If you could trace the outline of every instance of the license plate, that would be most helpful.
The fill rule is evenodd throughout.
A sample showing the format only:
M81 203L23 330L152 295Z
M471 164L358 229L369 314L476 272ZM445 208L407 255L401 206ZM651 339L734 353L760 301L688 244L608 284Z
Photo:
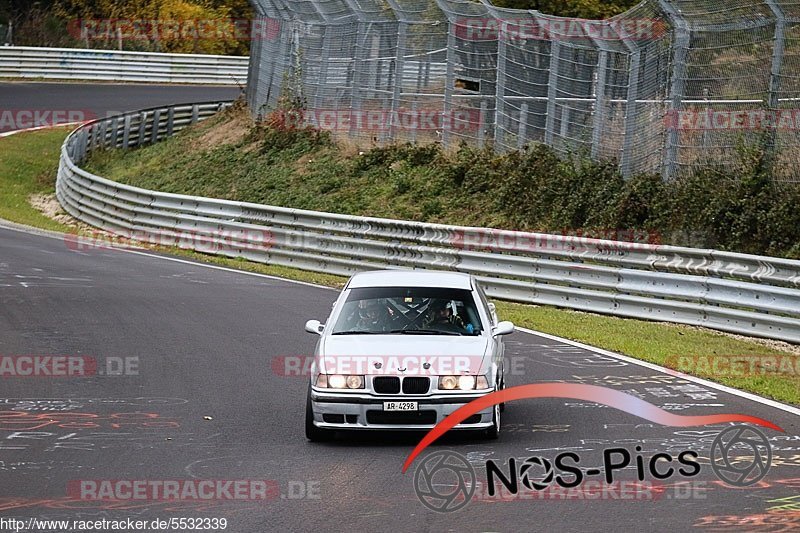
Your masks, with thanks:
M383 411L418 411L418 402L383 402Z

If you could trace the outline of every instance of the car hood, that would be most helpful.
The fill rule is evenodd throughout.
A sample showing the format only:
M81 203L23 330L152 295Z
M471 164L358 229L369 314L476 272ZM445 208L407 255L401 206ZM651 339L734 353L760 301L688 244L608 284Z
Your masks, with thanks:
M323 338L316 356L317 368L323 373L384 374L418 374L441 375L469 373L474 374L484 374L491 359L486 357L489 346L489 337L479 336L386 335L347 335L345 336L327 336Z

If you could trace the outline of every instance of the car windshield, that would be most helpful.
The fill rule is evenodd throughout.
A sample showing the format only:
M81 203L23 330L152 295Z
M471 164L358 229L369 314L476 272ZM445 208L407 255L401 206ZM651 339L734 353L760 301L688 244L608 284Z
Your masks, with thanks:
M359 334L436 335L479 335L483 328L471 290L421 287L417 288L383 287L381 288L357 288L351 290L332 331L332 335Z

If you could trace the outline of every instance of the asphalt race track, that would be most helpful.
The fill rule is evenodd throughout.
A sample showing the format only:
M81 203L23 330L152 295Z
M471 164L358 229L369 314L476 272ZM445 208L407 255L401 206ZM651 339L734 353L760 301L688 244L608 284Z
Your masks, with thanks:
M196 102L230 100L235 99L240 93L239 87L221 86L85 83L0 82L0 113L10 111L12 117L16 117L22 111L37 111L41 114L47 113L42 120L48 121L45 125L53 125L49 118L55 116L57 122L66 122L60 117L79 116L83 120L102 118L114 114L165 105ZM25 118L10 120L4 116L0 122L0 132L31 127L25 124L17 124L18 121L31 120L24 114Z
M800 428L796 414L544 337L518 332L507 339L508 385L558 381L601 385L630 393L679 415L739 413L762 417L784 428L785 434L765 429L773 450L772 468L758 485L735 489L720 481L708 467L712 439L727 426L666 428L621 411L586 402L557 399L527 400L509 404L503 415L504 429L498 442L462 435L448 436L424 452L404 475L400 468L422 434L341 435L333 443L311 444L302 432L307 378L286 375L283 357L310 354L316 339L302 330L305 319L325 319L337 292L328 289L221 269L151 254L92 248L80 250L62 238L0 228L0 355L76 355L93 357L99 374L91 377L2 377L0 387L0 518L93 520L204 517L227 518L229 531L565 531L595 529L680 531L692 527L703 530L791 531L799 528ZM564 451L576 452L585 467L601 465L602 449L622 446L632 451L640 444L645 461L656 452L698 451L701 473L695 478L676 476L632 496L595 480L593 489L571 494L521 488L518 496L503 500L477 495L459 511L439 514L422 506L414 491L414 469L432 452L452 450L466 457L482 480L487 458L506 468L508 458L553 457ZM76 480L193 480L266 480L281 490L266 501L81 501L69 489ZM119 375L108 375L121 361L133 363ZM617 479L634 481L636 469L625 469Z

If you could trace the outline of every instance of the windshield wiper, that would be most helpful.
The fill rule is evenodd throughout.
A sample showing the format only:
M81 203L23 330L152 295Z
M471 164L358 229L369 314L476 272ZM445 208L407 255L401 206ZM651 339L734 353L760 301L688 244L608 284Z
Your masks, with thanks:
M335 332L330 335L351 335L372 334L384 334L385 332L378 331L362 330L354 330L350 331L345 331Z
M400 329L392 330L387 333L392 334L398 334L396 333L404 334L437 335L450 335L461 336L462 334L458 332L426 329L415 329L411 328L409 329Z

